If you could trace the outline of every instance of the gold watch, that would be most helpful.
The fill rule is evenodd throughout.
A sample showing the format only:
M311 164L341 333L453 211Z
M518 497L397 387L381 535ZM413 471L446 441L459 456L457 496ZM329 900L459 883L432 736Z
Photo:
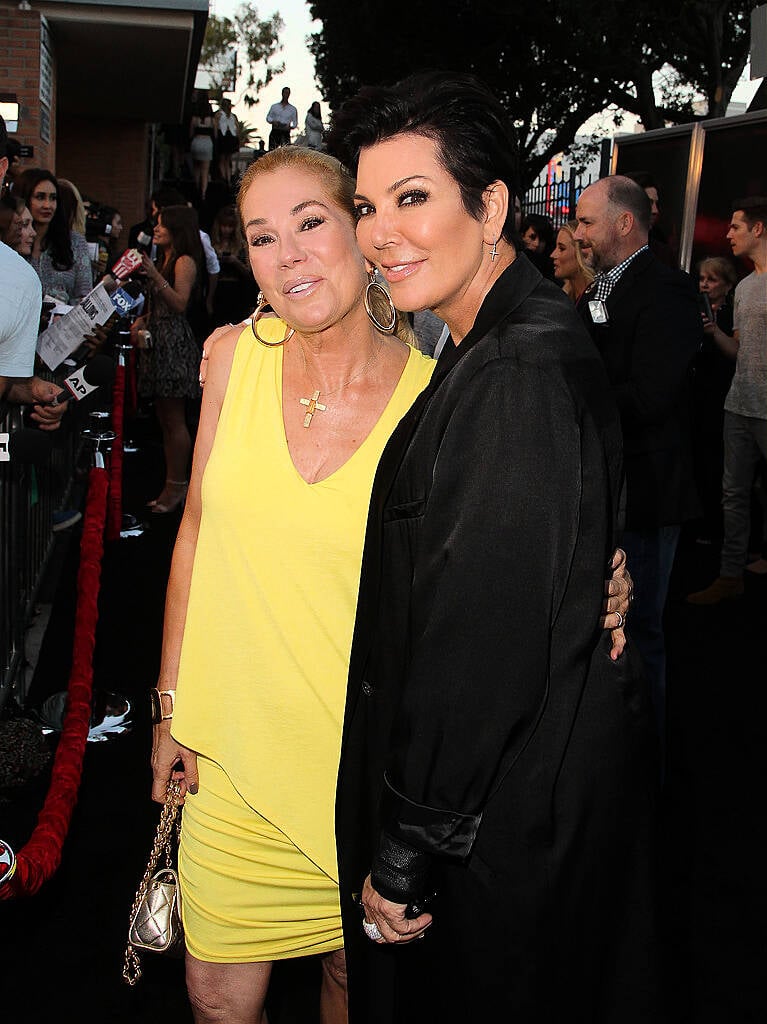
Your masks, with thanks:
M163 690L159 690L154 687L150 689L151 713L151 720L153 725L159 724L163 721L172 719L174 710L175 698L175 689Z

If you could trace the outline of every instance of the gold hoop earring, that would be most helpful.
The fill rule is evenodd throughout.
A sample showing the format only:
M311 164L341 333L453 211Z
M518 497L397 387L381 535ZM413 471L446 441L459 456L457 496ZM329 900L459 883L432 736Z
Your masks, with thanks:
M256 325L262 315L262 311L266 303L263 292L259 291L257 299L257 307L251 319L251 327L253 334L257 341L266 347L279 347L283 345L292 337L295 332L293 328L288 327L287 332L282 339L276 342L270 342L263 339L258 333Z
M375 327L384 333L390 334L394 332L397 320L397 316L395 308L388 290L381 285L376 279L377 273L375 269L369 272L369 281L366 287L364 297L364 303L367 315ZM381 323L372 307L371 298L371 293L374 289L383 295L388 305L390 316L390 322L387 324Z

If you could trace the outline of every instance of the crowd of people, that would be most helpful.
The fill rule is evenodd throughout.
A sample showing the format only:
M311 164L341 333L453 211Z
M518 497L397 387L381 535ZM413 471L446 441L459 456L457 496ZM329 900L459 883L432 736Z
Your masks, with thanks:
M657 229L658 189L648 177L611 175L585 188L565 224L525 210L513 163L513 132L499 101L474 77L429 72L385 88L363 88L338 111L327 135L317 102L306 113L304 145L292 144L299 117L287 88L268 112L269 150L247 168L236 194L201 221L212 166L230 189L235 115L200 102L188 130L196 193L156 190L144 221L125 232L121 214L40 167L16 175L0 207L0 255L20 283L0 304L0 387L52 429L56 383L33 376L43 298L73 306L96 285L126 287L112 271L126 248L142 249L131 335L138 352L138 392L158 417L166 481L147 513L180 516L167 593L160 671L153 696L152 799L163 802L171 778L180 781L185 804L179 859L189 998L196 1023L261 1024L274 960L320 956L323 1024L491 1019L553 1021L566 1012L595 1023L663 1021L663 976L658 961L657 814L664 779L666 678L663 614L681 528L696 523L702 542L722 545L721 576L688 602L707 606L744 598L743 572L767 569L764 550L749 561L756 480L767 459L767 291L767 197L733 197L728 236L734 257L754 266L746 277L726 257L704 258L690 275L665 259Z
M58 383L80 360L91 358L116 340L117 314L110 326L83 337L81 346L56 367L49 367L36 352L38 338L54 319L78 304L100 283L110 294L128 285L137 300L131 320L131 336L137 346L138 394L156 416L161 432L167 470L165 486L150 506L154 516L174 511L185 497L192 442L191 431L200 397L197 367L205 338L219 324L243 319L255 306L256 286L249 271L237 211L232 207L221 208L214 216L210 234L200 228L199 212L181 191L167 186L153 192L146 220L126 229L119 209L81 193L76 184L44 168L17 168L0 196L0 240L21 259L11 264L19 274L24 266L27 284L36 301L22 304L16 314L24 318L23 343L26 366L35 371L30 385L10 384L7 395L35 399L30 416L46 429L59 429L68 406L49 404L61 390ZM140 253L141 263L120 278L115 270L129 249ZM24 378L16 361L10 361L3 376ZM63 510L61 521L74 524L73 510ZM10 287L10 272L4 283Z
M319 100L312 102L301 120L298 110L290 101L291 88L283 87L279 101L270 105L265 118L268 146L260 135L251 140L252 132L243 130L243 126L234 111L230 97L222 96L215 105L205 90L195 90L188 120L183 125L163 125L162 138L168 150L166 157L166 177L181 183L187 179L193 187L191 198L195 205L204 208L211 194L211 184L218 185L226 203L233 202L232 190L237 184L238 176L233 165L233 158L243 146L254 146L256 158L280 146L297 143L316 150L324 150L326 129Z

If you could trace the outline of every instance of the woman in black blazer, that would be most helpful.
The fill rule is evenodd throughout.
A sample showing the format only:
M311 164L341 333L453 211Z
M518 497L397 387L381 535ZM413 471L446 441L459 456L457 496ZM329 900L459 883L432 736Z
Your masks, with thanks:
M451 329L431 382L397 428L382 456L371 500L350 671L337 794L337 839L352 1024L391 1021L555 1021L563 1015L585 1023L657 1021L653 871L656 760L647 693L630 646L617 662L600 627L604 572L619 536L619 503L623 480L620 424L602 362L568 298L523 258L513 228L513 141L502 108L481 84L468 77L432 73L386 88L365 89L337 114L329 144L357 174L358 242L387 282L397 309L432 309Z

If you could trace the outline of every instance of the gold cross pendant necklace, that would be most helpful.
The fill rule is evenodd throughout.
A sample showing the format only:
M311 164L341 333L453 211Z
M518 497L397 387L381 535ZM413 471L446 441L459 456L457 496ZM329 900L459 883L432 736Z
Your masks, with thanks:
M303 427L309 429L315 412L327 410L327 406L319 401L321 392L312 385L313 391L310 398L303 397L299 399L299 403L307 409L303 422ZM364 374L377 358L383 341L379 341L378 346L368 360L361 369L336 389L325 394L326 398L339 393ZM305 374L311 383L303 345L298 341L302 356Z
M327 406L318 402L320 394L320 390L315 390L310 398L300 398L299 403L308 408L302 425L307 429L310 425L315 411L326 411Z

